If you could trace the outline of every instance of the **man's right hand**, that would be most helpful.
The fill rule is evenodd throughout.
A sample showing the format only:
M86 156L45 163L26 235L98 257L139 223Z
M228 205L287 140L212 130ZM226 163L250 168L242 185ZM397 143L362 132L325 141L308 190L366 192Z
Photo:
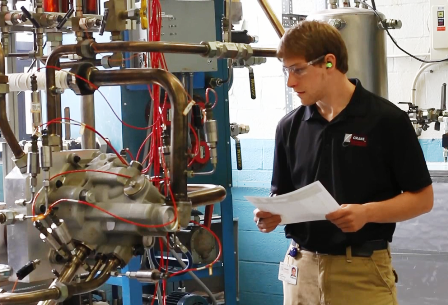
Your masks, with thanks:
M268 212L264 212L259 210L260 209L255 209L253 213L254 213L254 221L261 232L266 233L268 233L272 231L280 224L281 220L281 219L280 215L274 215Z

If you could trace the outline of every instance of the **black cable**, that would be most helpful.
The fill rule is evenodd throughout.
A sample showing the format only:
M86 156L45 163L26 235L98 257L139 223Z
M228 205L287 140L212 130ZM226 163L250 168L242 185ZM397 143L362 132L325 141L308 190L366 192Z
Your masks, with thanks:
M388 35L397 48L409 56L421 62L426 63L437 63L444 62L448 61L448 58L443 59L439 60L423 60L413 55L405 50L399 46L395 39L392 36L389 31L385 22L374 7L370 5L363 0L360 2L366 5L370 8L371 8L382 24ZM374 0L372 0L372 4L374 4Z
M376 10L376 7L375 0L371 0L372 4L373 11L374 10Z

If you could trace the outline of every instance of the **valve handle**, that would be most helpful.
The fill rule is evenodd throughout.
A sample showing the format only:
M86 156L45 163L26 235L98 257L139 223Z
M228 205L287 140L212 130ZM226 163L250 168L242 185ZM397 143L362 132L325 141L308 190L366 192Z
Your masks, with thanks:
M69 10L64 16L58 24L56 28L59 30L60 30L71 16L74 12L74 8L72 6Z
M23 13L26 17L31 22L35 28L40 28L40 24L37 21L27 9L23 6L22 5L21 9Z

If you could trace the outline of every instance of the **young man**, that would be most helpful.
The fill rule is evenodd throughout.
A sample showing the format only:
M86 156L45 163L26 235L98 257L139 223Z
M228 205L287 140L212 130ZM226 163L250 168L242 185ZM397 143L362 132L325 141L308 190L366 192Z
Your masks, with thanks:
M336 212L326 215L327 220L285 225L286 237L293 240L284 260L286 264L297 267L297 284L284 283L284 305L316 305L320 304L345 305L388 305L397 304L395 283L397 279L391 264L391 257L388 243L392 241L396 222L407 220L431 211L433 204L432 183L421 148L407 114L388 101L364 89L358 79L347 79L348 57L346 47L339 32L330 25L316 21L305 21L285 33L278 48L278 58L282 60L288 83L301 98L302 106L289 113L279 122L276 133L274 163L271 192L275 195L285 194L319 180L341 206ZM266 233L273 231L281 221L280 216L257 210L253 214L259 230Z

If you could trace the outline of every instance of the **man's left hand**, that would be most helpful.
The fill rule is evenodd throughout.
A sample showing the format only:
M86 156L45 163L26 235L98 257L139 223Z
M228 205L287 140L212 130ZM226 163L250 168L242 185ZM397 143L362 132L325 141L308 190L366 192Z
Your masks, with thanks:
M366 207L360 204L343 204L340 209L336 211L326 215L326 219L330 221L338 227L344 232L356 232L362 228L367 222L367 218Z

